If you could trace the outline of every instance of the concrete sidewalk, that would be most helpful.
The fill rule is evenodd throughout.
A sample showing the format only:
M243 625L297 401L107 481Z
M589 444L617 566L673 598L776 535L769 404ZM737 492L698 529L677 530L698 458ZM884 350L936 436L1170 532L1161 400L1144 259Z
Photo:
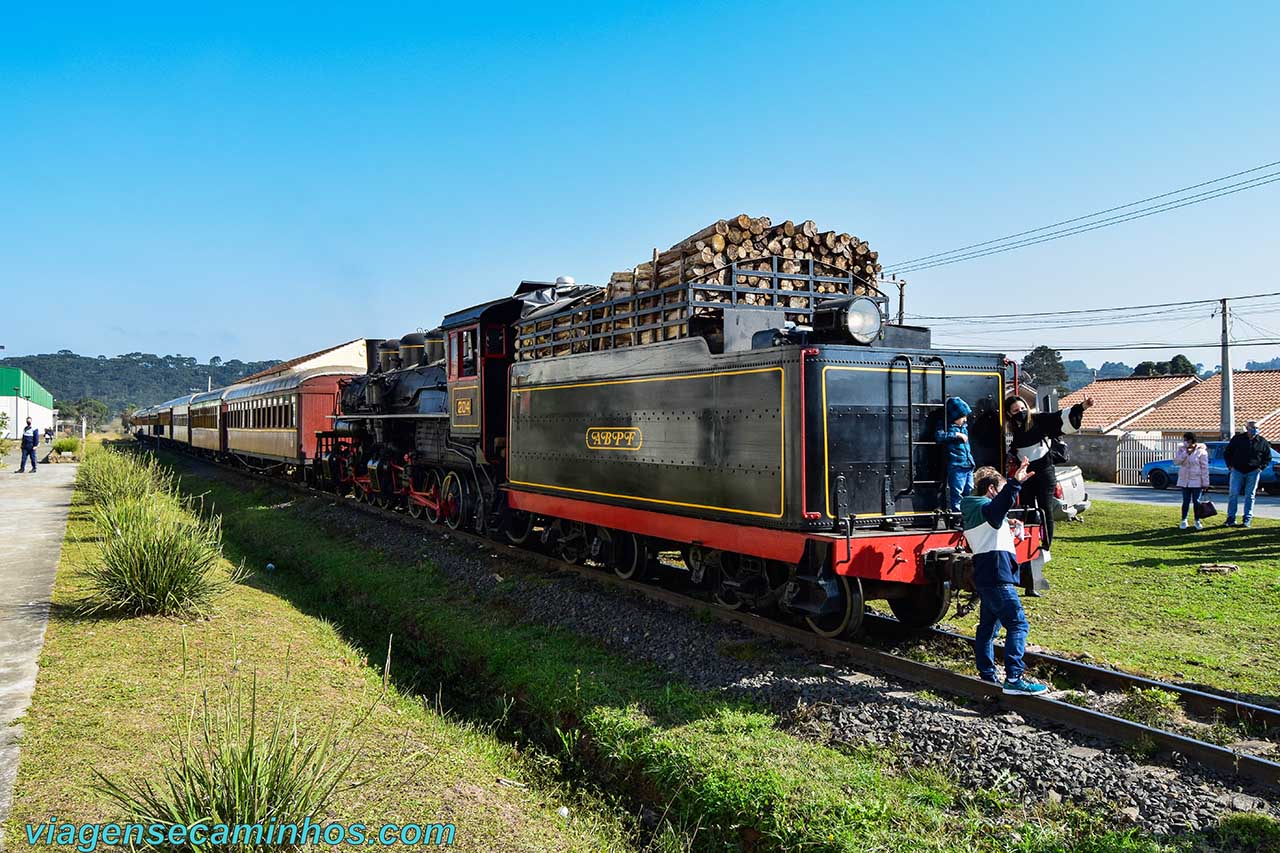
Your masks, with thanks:
M23 728L18 720L27 710L36 678L38 657L43 642L54 578L64 536L77 464L40 465L36 474L16 474L19 456L16 450L1 460L0 477L0 822L9 815L18 762L18 744ZM47 446L42 446L38 458L47 453Z
M1164 490L1157 490L1149 486L1130 486L1090 481L1085 484L1085 488L1092 500L1118 501L1151 505L1160 505L1180 508L1182 496L1180 489L1174 487ZM1259 490L1255 499L1254 517L1275 519L1280 518L1280 497L1267 495ZM1225 488L1220 487L1208 492L1206 496L1218 509L1219 515L1205 524L1220 524L1225 518L1228 500ZM1173 513L1176 521L1177 509Z

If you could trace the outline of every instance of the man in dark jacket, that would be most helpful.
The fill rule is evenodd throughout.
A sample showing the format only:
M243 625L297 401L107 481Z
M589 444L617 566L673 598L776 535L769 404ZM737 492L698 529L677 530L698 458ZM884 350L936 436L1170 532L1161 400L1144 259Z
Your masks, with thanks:
M1272 464L1271 446L1258 430L1256 421L1251 420L1246 423L1246 430L1233 436L1224 452L1224 460L1229 468L1229 498L1225 526L1235 526L1239 498L1243 494L1244 500L1242 525L1246 528L1251 527L1256 490L1263 469Z
M21 437L21 456L20 467L17 473L25 473L26 462L29 456L31 464L31 473L36 473L36 457L35 452L39 445L40 433L39 429L32 426L32 419L28 417Z
M952 512L959 512L961 498L972 493L974 484L973 474L975 465L969 441L967 422L971 409L964 400L958 397L949 397L945 404L945 414L948 426L936 432L935 439L946 455L946 476L947 502Z
M1015 455L1019 461L1027 461L1036 478L1023 495L1023 506L1036 506L1042 513L1041 541L1045 562L1048 562L1054 531L1054 499L1057 482L1051 454L1051 444L1053 440L1078 431L1081 427L1083 414L1094 402L1091 396L1067 410L1033 414L1021 397L1013 396L1005 400L1005 414L1011 434L1010 453Z
M1023 658L1029 627L1017 589L1020 579L1014 534L1006 517L1025 481L1037 475L1030 470L1030 461L1024 458L1011 479L1007 481L995 468L985 467L975 471L975 493L962 499L961 507L965 539L973 555L974 584L981 603L980 619L975 638L976 665L982 680L998 684L993 654L994 634L1001 624L1006 633L1004 660L1005 668L1004 694L1036 694L1046 692L1046 686L1025 678Z

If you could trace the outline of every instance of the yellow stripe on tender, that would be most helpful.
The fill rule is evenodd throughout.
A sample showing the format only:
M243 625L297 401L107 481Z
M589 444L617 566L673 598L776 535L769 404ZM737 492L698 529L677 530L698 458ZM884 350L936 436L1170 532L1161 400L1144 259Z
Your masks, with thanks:
M834 519L831 507L830 467L829 458L829 436L827 390L827 372L832 371L846 371L888 373L896 371L907 373L907 367L889 366L878 367L868 366L844 366L831 365L823 367L822 374L823 444L824 478L826 518ZM946 370L946 375L962 375L993 376L1003 385L1003 374L997 371L957 370ZM938 372L942 369L936 365L930 366L913 366L910 371L913 375L918 372L924 374L930 371ZM997 408L1000 430L1003 431L1003 406L1002 393L997 393ZM854 514L853 518L875 518L882 517L883 513ZM902 512L894 515L933 515L929 512Z
M778 372L780 380L780 508L777 513L771 513L611 493L538 483L510 480L512 484L572 493L612 498L686 508L710 510L734 514L777 519L782 518L785 512L785 490L786 486L785 467L786 446L785 439L785 372L782 366L693 374L661 376L614 380L602 380L593 382L520 388L511 387L512 394L540 391L551 391L578 388L703 378L715 378L739 375ZM511 405L510 412L514 418L515 405ZM514 447L508 447L509 454L514 455Z

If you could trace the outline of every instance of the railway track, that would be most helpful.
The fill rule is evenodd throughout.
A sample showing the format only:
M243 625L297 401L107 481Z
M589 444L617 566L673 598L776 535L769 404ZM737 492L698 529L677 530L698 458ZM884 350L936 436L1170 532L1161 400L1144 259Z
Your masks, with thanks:
M518 556L523 563L550 572L567 573L680 609L699 611L720 622L742 626L756 634L813 651L826 658L872 667L891 676L970 700L1005 707L1029 717L1122 744L1150 744L1226 776L1273 788L1280 788L1280 763L1047 696L1006 696L998 686L941 666L919 661L859 643L819 637L807 630L746 612L726 610L697 597L649 583L624 580L600 568L569 563L551 556L460 530L447 530L449 537ZM1176 694L1187 710L1198 715L1242 722L1254 728L1280 733L1280 710L1212 693L1047 654L1028 652L1025 657L1029 665L1056 668L1081 682L1112 691L1155 687ZM346 507L418 530L438 527L400 512L346 499L299 484L253 471L215 465L217 470L283 487L301 494L342 500ZM949 643L971 645L972 639L950 631L931 629L931 635Z

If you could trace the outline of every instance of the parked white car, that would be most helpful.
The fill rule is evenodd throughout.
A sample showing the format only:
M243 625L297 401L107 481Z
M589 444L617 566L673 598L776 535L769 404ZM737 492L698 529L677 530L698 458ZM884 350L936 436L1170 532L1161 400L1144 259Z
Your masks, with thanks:
M1054 467L1057 483L1054 507L1056 518L1064 520L1079 520L1079 516L1090 508L1091 502L1085 487L1085 479L1079 467L1072 465L1060 465Z

